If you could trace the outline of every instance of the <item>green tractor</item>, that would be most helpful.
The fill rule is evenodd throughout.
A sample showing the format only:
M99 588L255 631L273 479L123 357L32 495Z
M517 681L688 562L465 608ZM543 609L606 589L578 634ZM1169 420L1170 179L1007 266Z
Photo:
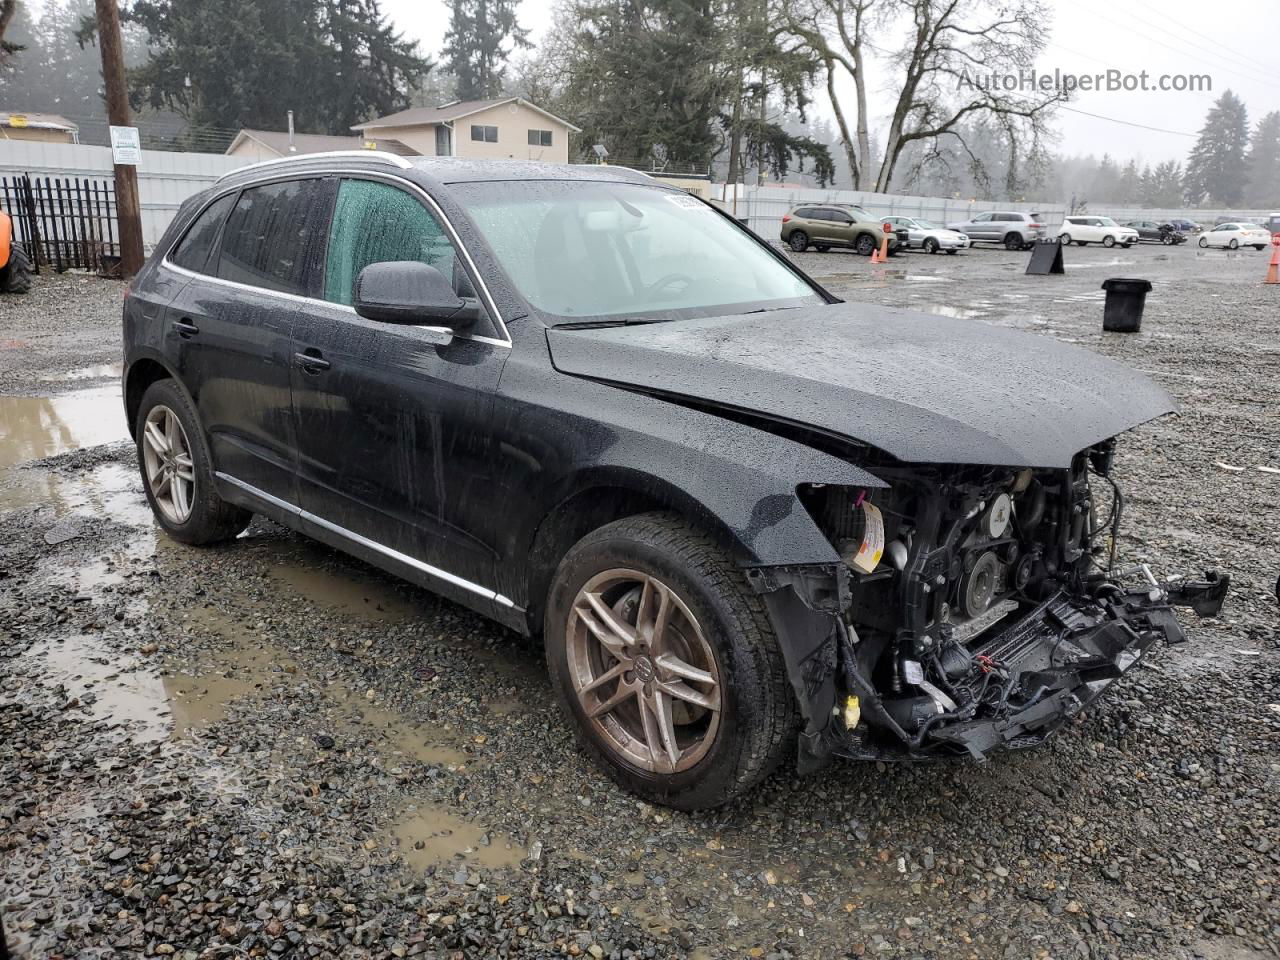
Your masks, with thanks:
M31 264L23 247L14 238L13 225L10 215L0 210L0 293L11 293L22 294L28 292L31 286L32 271Z

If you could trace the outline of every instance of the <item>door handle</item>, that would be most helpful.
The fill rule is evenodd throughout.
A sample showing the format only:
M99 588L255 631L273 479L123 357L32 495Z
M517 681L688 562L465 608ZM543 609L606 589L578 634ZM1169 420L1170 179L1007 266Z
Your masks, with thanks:
M330 369L330 363L322 357L319 351L312 348L302 352L295 353L294 357L299 366L307 373L317 373Z
M173 322L172 327L183 339L189 339L193 336L199 333L199 328L188 319L184 318L183 319Z

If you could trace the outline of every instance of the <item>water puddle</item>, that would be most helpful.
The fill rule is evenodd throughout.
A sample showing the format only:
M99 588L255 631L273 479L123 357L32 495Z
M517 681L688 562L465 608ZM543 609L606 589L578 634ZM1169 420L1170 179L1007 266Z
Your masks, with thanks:
M0 397L0 468L25 461L42 459L70 451L126 439L128 433L122 406L120 384L115 383L54 397Z
M92 719L117 723L139 742L159 741L167 738L173 728L166 681L137 654L126 654L110 649L100 637L79 634L70 636L62 642L49 642L37 645L27 655L44 660L43 674L64 688L69 703L75 701Z
M981 317L985 314L984 310L941 305L922 305L917 308L924 312L942 316L964 319Z
M409 810L391 829L391 834L398 844L400 856L416 870L443 864L471 865L491 869L516 869L526 857L526 851L511 838L460 818L442 807L433 805L420 805Z
M100 364L74 369L59 377L59 381L77 381L107 379L117 379L121 377L123 372L123 363Z
M1087 263L1065 263L1066 270L1081 269L1091 269L1100 267L1132 265L1138 261L1127 259L1114 258L1110 260Z
M401 714L383 709L363 698L355 696L339 682L328 687L328 693L341 705L352 712L358 724L373 728L375 745L382 748L392 759L399 758L415 760L427 765L458 769L472 759L460 750L448 745L442 732L435 729L412 723Z
M310 565L305 556L282 557L282 562L269 568L269 575L298 596L333 613L366 622L394 622L406 620L422 614L417 605L397 592L390 578L382 579L365 574L354 567L336 570ZM300 554L312 553L319 554L319 550L295 551Z

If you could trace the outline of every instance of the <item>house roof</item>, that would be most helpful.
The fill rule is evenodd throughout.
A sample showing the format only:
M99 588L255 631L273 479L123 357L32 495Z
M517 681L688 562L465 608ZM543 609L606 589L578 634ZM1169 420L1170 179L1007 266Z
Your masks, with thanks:
M264 148L281 156L308 154L361 148L368 139L363 137L305 134L294 134L291 150L288 131L268 131L245 128L239 131L227 150L228 154L246 140L254 141ZM372 138L378 149L404 156L415 156L416 152L398 140Z
M436 107L415 107L353 126L352 130L363 131L385 127L428 125L452 122L497 106L513 103L519 103L576 132L580 132L580 128L522 98L512 97L501 99L456 101Z
M71 132L78 132L78 126L60 115L41 113L33 113L9 110L0 108L0 126L60 130ZM12 123L14 117L24 118L26 122L17 124Z

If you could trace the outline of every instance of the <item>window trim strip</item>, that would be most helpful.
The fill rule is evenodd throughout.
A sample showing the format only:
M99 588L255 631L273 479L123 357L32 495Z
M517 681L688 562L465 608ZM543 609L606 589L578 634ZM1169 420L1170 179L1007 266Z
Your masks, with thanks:
M509 328L499 311L485 279L450 219L432 196L419 185L403 177L381 171L341 168L324 170L279 172L274 176L253 179L217 193L209 198L191 220L186 230L217 200L229 193L284 180L303 179L321 179L334 176L363 178L386 182L405 187L420 197L446 230L452 243L464 258L477 285L487 310L503 336L499 338L454 332L450 328L432 325L421 325L418 329L453 332L453 336L510 348L512 344ZM272 290L193 271L173 263L170 256L180 239L170 247L161 261L162 265L191 277L311 304L321 304L327 307L354 312L351 307L321 299Z

